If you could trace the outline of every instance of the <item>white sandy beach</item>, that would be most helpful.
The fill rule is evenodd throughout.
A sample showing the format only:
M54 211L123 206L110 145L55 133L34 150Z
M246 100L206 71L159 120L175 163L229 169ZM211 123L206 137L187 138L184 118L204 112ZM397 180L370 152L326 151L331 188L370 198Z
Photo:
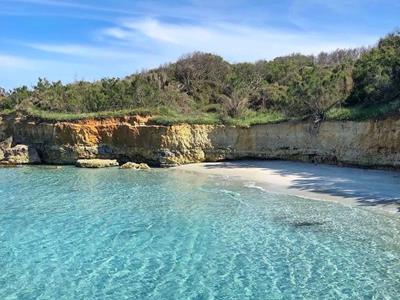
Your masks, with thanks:
M233 180L241 180L248 184L254 184L270 192L283 193L318 200L333 201L348 205L355 205L367 208L376 208L382 211L400 215L400 172L362 169L324 165L318 165L307 163L280 161L236 161L232 162L201 163L179 166L174 169L213 175L229 177Z

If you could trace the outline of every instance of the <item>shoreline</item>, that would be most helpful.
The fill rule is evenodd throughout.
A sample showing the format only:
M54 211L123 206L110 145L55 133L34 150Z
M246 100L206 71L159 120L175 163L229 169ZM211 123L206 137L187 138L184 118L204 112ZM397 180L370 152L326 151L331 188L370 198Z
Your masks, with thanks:
M268 192L283 194L321 201L330 201L349 206L355 206L369 209L379 212L389 213L395 216L400 216L400 173L392 171L364 169L326 165L318 165L309 163L285 161L265 161L246 160L242 161L235 161L189 164L171 168L175 170L199 173L212 176L220 176L242 182L250 187L260 188Z

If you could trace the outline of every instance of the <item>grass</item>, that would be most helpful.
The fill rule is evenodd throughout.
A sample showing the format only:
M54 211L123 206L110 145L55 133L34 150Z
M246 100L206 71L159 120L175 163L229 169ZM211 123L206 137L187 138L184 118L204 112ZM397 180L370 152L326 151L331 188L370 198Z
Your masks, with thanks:
M151 124L161 125L165 125L184 124L182 123L191 124L197 124L212 125L221 124L221 121L216 113L200 113L199 114L185 115L159 115L155 116L150 120Z
M227 125L233 126L244 127L249 127L253 125L257 125L275 123L285 121L289 119L282 114L283 113L275 112L249 112L249 113L242 117L234 118L227 117L223 118L223 123Z
M244 116L235 118L227 117L222 117L220 112L211 110L211 112L201 111L185 114L179 113L167 107L158 107L160 108L142 109L130 109L114 111L108 111L88 113L67 113L47 111L31 108L20 111L23 114L46 121L73 121L85 119L97 119L117 117L137 115L146 116L152 116L150 123L156 125L191 124L218 125L223 124L231 126L246 127L254 125L277 123L289 120L283 113L270 111L262 112L248 111ZM327 114L326 120L339 121L359 121L371 119L377 119L396 114L400 114L400 99L388 103L366 106L359 106L336 108L331 109ZM0 116L16 113L14 109L0 111Z
M42 120L51 121L70 121L86 119L95 118L106 118L126 116L135 115L150 115L153 113L149 110L142 110L142 109L111 111L96 112L90 113L66 113L46 111L41 110L37 109L30 109L26 111L27 115L38 118Z
M160 125L187 124L193 124L216 125L224 124L234 126L247 127L252 125L273 123L285 120L284 116L281 114L273 112L248 112L245 116L238 118L230 118L228 117L222 118L220 114L216 112L199 112L187 114L178 113L165 107L154 109L136 109L87 113L67 113L47 111L31 108L20 112L23 114L45 121L74 121L86 119L96 119L138 115L146 116L151 115L150 124ZM5 115L15 113L15 110L5 110L0 111L0 115Z
M327 114L327 120L350 121L359 121L371 119L379 119L388 116L400 113L400 99L388 103L371 105L366 107L367 106L358 106L350 107L334 108L330 110Z
M261 112L263 113L250 112L244 116L237 118L233 118L227 117L221 118L220 114L216 113L198 113L190 115L166 116L156 116L152 118L151 123L162 125L169 125L186 123L187 124L194 124L217 125L225 125L243 127L248 127L254 125L263 124L267 124L279 122L286 120L286 119L282 114L273 112Z

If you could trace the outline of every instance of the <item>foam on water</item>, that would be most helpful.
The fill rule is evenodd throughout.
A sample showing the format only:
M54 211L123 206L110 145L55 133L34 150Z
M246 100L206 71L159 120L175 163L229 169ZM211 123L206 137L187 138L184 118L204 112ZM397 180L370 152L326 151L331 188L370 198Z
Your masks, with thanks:
M358 208L351 208L334 203L314 201L288 196L273 194L222 179L168 170L153 170L148 172L128 171L115 169L89 170L72 168L52 169L27 167L14 169L0 169L0 299L397 299L400 292L400 218L378 214Z

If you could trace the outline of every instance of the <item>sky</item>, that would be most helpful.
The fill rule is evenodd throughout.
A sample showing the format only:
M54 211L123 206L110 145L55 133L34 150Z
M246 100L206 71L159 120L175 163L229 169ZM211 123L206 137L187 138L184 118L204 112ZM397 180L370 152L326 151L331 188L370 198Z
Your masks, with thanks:
M400 1L396 0L244 0L219 1L199 0L184 1L180 0L148 1L122 0L0 0L0 86L10 89L24 85L32 86L40 76L55 81L72 82L78 80L94 80L106 77L121 77L176 60L183 55L195 51L209 52L220 55L230 62L252 62L293 53L316 54L322 51L331 51L335 49L374 45L379 38L399 27Z

